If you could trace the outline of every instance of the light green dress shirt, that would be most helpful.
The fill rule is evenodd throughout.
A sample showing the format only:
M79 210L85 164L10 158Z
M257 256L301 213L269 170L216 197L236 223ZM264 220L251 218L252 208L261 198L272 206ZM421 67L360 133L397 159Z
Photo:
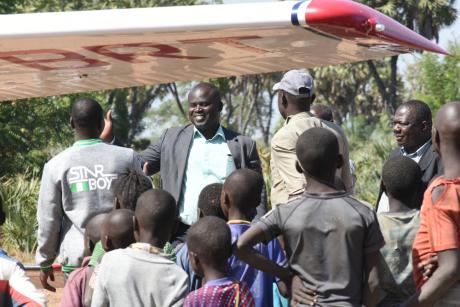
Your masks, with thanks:
M198 220L198 209L197 205L200 192L206 186L213 183L223 183L229 174L236 169L234 161L226 141L222 127L219 127L214 137L208 140L194 127L193 139L189 151L185 173L183 181L179 207L179 213L180 219L184 224L191 225Z

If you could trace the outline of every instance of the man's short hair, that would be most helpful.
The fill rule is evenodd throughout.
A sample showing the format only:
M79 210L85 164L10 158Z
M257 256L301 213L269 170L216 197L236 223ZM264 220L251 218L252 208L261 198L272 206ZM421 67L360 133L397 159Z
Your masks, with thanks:
M430 108L425 102L418 100L410 100L406 102L401 104L398 108L405 107L409 108L414 111L415 111L415 118L418 124L419 123L423 121L427 121L430 125L432 122L432 113Z
M297 158L302 168L312 176L314 177L321 178L324 171L336 166L337 165L333 162L338 160L339 152L339 147L337 137L330 130L323 128L312 128L307 130L299 136L296 146L296 152Z
M135 210L137 200L140 195L144 192L152 188L152 182L148 177L141 173L132 170L120 175L114 184L114 195L118 198L119 203L128 209Z
M416 204L415 199L412 195L419 195L421 182L422 173L418 164L410 158L403 156L398 156L390 159L384 164L382 172L382 179L387 194L396 199L401 201L410 208L419 208L421 204Z
M73 103L72 108L71 115L75 126L81 128L90 128L99 126L103 119L103 112L102 108L98 102L93 99L89 98L80 98Z
M221 196L223 184L219 183L214 183L208 185L204 187L200 193L198 200L198 207L202 212L204 216L216 216L223 219L226 219L222 211L221 206Z
M217 217L208 216L202 218L190 227L187 233L187 245L189 250L197 254L202 262L209 264L217 265L226 262L231 255L231 233L229 228L225 221Z

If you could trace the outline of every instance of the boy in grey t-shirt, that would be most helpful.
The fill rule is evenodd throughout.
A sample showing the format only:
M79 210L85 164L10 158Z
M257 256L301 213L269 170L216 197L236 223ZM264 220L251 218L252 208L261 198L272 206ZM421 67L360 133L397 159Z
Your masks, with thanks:
M69 148L60 153L47 162L43 171L38 203L37 214L38 223L36 260L42 269L40 279L44 288L55 292L53 287L48 284L48 279L54 280L53 272L51 266L57 255L65 273L69 273L81 264L84 252L83 236L87 222L94 216L111 210L114 198L113 191L114 182L119 175L131 171L142 172L140 160L133 150L103 143L98 137L104 126L103 111L99 103L91 99L84 98L76 101L72 107L71 124L75 131L76 142Z
M306 176L307 182L303 196L286 204L278 206L242 235L238 241L236 250L238 257L255 267L277 276L289 284L293 273L302 279L306 287L315 291L317 295L317 303L322 306L375 306L378 299L378 269L379 249L385 244L374 212L369 208L355 199L348 196L346 192L336 190L334 183L335 170L339 165L340 158L337 139L334 134L323 128L313 128L301 134L296 146L298 162L296 167ZM251 247L262 241L267 242L282 234L285 244L285 248L291 271L284 269L255 252Z

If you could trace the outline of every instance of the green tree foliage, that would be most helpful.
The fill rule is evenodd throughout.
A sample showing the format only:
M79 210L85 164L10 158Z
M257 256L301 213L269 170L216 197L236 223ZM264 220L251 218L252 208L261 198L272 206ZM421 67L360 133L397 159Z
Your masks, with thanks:
M439 39L439 33L442 28L453 24L457 16L457 12L454 6L456 0L363 0L362 2L388 15L401 23L411 29L430 39ZM401 80L398 76L397 68L398 56L393 56L388 60L389 74L389 78L385 81L375 63L377 61L368 61L369 70L373 76L380 93L381 98L385 105L387 114L391 115L400 101L398 94L398 84Z
M34 250L36 246L36 230L37 226L36 215L36 205L40 181L36 172L32 172L32 175L27 178L22 175L18 175L13 178L1 178L0 193L4 203L4 208L6 215L6 222L1 228L1 247L17 254L21 252L27 254L31 254Z
M452 56L439 56L432 54L424 54L421 59L408 68L408 79L410 92L412 96L422 100L429 104L434 114L441 106L447 102L460 100L460 42L452 42L448 49Z

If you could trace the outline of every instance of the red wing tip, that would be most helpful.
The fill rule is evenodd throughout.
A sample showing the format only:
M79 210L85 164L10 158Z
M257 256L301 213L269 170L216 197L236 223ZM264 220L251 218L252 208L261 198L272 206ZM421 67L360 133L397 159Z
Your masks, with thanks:
M359 41L374 37L384 40L392 44L397 44L407 48L428 51L445 55L451 55L446 50L419 34L411 30L389 17L363 4L348 0L330 0L326 1L318 0L312 0L307 9L305 14L306 24L321 31L341 38Z

